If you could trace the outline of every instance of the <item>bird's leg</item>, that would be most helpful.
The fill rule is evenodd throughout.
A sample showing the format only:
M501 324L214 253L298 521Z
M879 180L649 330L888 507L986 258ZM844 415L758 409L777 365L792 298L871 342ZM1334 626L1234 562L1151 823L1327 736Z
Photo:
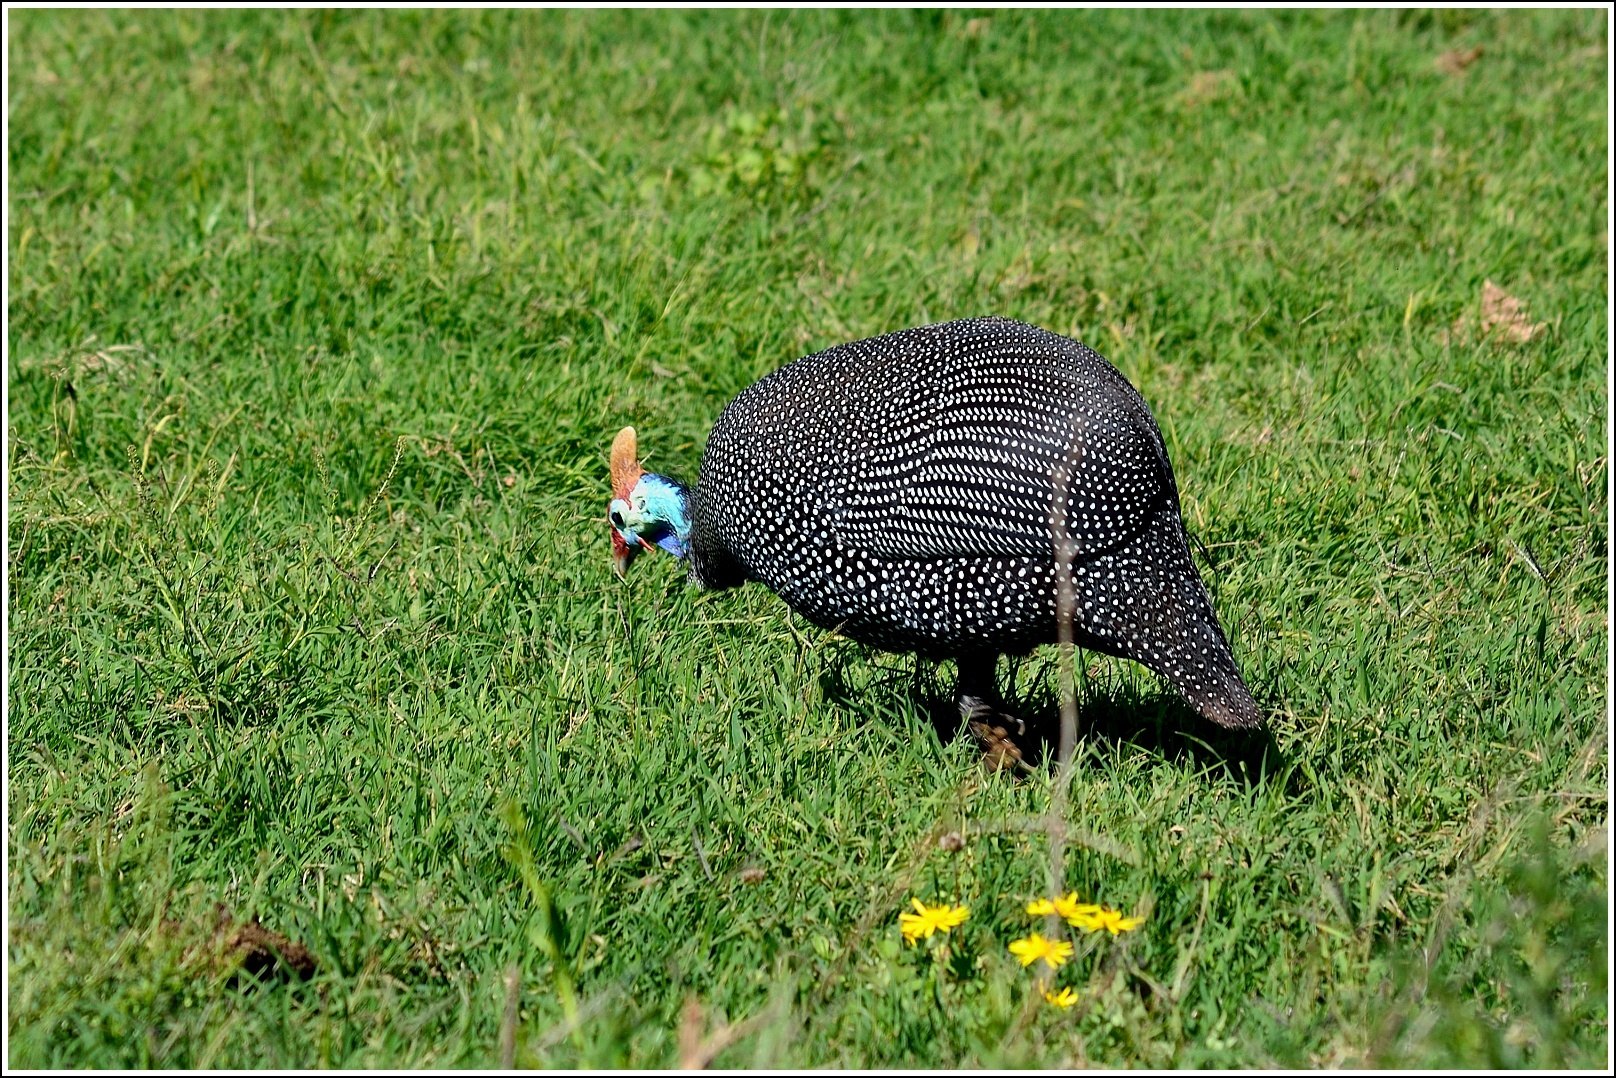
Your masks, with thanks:
M1000 709L1002 702L996 686L996 655L979 653L959 656L957 660L958 674L956 697L963 718L971 720L980 715L988 715Z
M1006 712L996 686L995 673L997 657L994 653L961 655L957 660L959 675L956 691L956 702L968 730L981 746L985 763L992 772L1013 766L1029 771L1021 749L1013 738L1025 734L1025 724L1017 717Z

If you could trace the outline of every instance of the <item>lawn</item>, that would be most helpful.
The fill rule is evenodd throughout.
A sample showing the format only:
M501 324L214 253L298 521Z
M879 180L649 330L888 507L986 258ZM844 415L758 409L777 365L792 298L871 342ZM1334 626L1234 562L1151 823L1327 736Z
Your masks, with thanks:
M1603 1066L1608 1058L1608 24L1605 12L108 12L9 12L7 1063L27 1067L732 1066ZM989 312L1038 323L1104 352L1150 401L1169 445L1198 562L1272 733L1219 734L1138 665L1079 654L1080 741L1068 768L995 776L939 716L953 671L861 648L811 627L762 587L700 594L665 556L614 577L604 516L608 443L633 422L651 467L693 479L709 426L736 391L801 353L907 326ZM1133 932L1073 932L1070 963L1022 969L1007 944L1046 923L1023 908L1056 888L1145 919ZM1019 706L1047 718L1060 691L1053 648L1016 665ZM965 924L907 946L897 920L912 898L969 906Z

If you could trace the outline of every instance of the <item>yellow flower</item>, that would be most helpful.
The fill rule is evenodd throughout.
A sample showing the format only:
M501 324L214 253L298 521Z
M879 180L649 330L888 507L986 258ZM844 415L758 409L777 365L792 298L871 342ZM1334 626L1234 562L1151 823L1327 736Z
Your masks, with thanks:
M1025 968L1041 958L1050 968L1058 968L1071 958L1074 949L1070 942L1045 939L1040 933L1033 933L1026 938L1009 943L1009 950Z
M1048 1003L1060 1008L1069 1008L1077 1002L1078 996L1071 987L1062 988L1058 993L1045 990L1042 994Z
M900 927L906 941L913 945L918 939L930 937L936 931L947 932L964 922L970 914L966 906L927 906L917 899L911 899L916 913L902 912L899 917Z
M1099 927L1092 919L1100 910L1101 906L1077 902L1077 895L1073 892L1054 899L1040 899L1030 902L1026 907L1026 912L1031 916L1059 915L1074 927L1092 931Z
M1090 932L1096 931L1103 926L1100 919L1102 912L1102 907L1091 905L1085 905L1073 911L1066 919L1072 927Z
M1075 927L1083 927L1080 923L1090 917L1101 908L1097 905L1078 903L1075 893L1070 893L1062 898L1055 900L1053 904L1055 912Z
M1124 917L1119 911L1108 908L1101 908L1094 914L1092 927L1085 926L1090 931L1107 930L1114 935L1133 930L1144 922L1144 917Z

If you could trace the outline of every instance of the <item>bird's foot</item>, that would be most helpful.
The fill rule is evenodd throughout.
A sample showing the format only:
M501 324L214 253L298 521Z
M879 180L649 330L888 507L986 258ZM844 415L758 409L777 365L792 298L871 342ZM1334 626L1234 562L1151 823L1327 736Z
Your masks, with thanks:
M961 694L958 698L959 709L968 731L978 743L982 752L984 765L990 773L1008 769L1032 771L1018 740L1026 735L1025 723L1017 717L1001 710L982 697Z

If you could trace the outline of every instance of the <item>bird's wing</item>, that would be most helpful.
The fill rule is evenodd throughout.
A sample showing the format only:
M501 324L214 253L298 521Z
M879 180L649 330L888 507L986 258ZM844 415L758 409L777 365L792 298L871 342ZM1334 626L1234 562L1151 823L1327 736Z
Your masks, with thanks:
M1036 362L1021 354L998 357L975 357L961 375L931 376L901 410L914 421L911 427L882 433L847 461L833 499L833 531L846 549L905 559L975 558L989 556L1052 558L1057 486L1062 465L1067 469L1066 527L1083 552L1097 555L1132 540L1172 498L1172 477L1161 438L1141 398L1120 378L1098 377L1062 362Z

